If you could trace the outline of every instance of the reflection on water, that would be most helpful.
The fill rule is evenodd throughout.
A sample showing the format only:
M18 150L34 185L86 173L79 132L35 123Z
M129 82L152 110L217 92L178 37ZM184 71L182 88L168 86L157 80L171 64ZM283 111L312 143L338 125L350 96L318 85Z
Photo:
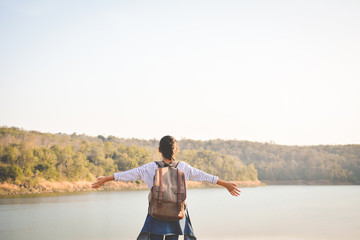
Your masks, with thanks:
M216 239L255 239L259 240L280 239L294 240L301 239L359 239L360 233L360 186L269 186L254 188L244 188L241 196L237 198L233 197L224 189L196 189L188 190L188 199L189 209L195 232L199 239L211 240ZM40 240L44 239L61 240L83 239L106 240L118 239L125 240L135 239L143 224L147 210L147 191L124 191L122 192L95 192L42 197L6 199L0 199L0 239L10 240L15 239Z

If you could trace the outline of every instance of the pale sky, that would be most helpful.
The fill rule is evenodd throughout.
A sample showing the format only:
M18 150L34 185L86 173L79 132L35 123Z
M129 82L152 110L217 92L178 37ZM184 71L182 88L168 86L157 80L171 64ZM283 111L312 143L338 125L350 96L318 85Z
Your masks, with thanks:
M22 1L0 0L0 126L14 126L29 130L54 133L72 133L150 139L169 134L178 139L187 138L204 140L222 138L266 142L273 141L279 144L294 145L335 144L360 144L360 0L311 0L299 1L243 0L129 1L75 1Z

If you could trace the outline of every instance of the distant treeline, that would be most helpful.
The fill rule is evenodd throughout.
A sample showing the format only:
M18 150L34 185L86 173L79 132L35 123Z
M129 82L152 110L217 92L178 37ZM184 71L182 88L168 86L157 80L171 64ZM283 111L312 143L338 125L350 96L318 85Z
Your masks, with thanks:
M232 140L215 140L201 141L186 139L179 140L180 152L176 159L185 161L198 168L227 180L258 180L268 182L323 184L360 184L360 145L329 145L307 146L288 146L271 143L262 143ZM30 181L39 177L51 180L93 180L95 176L108 175L118 171L124 171L161 158L158 149L159 140L124 139L111 136L105 137L100 135L96 137L75 134L69 135L60 133L56 134L41 133L34 131L26 131L16 128L2 127L0 131L0 181Z
M181 139L179 143L181 150L206 150L227 155L240 162L247 165L253 164L258 173L259 180L264 182L285 183L322 184L360 184L360 144L342 145L293 146L279 145L272 143L262 143L246 141L230 140L223 140L219 139L215 140L202 141L187 139ZM153 140L146 141L135 139L113 139L126 145L148 146L155 147L157 142Z
M200 141L188 139L183 139L178 142L181 150L209 151L226 155L245 165L254 166L258 173L259 181L279 183L329 184L360 184L360 144L342 145L293 146L279 145L272 143L262 143L246 141L230 140L220 140L222 139L204 141ZM127 146L137 146L155 148L158 146L158 140L122 139L110 136L106 139ZM200 160L194 157L195 162Z
M259 181L284 182L300 182L313 184L318 183L347 184L360 184L360 145L329 145L307 146L287 146L268 143L260 143L244 141L227 141L221 140L201 141L185 140L181 142L182 149L198 149L202 148L221 153L225 153L237 160L247 164L253 163L258 171Z
M100 135L96 137L74 134L70 135L61 133L57 134L42 133L35 131L27 131L17 128L0 127L0 181L5 181L18 184L25 184L29 186L33 186L43 179L50 181L62 181L66 180L75 181L84 180L93 181L97 176L106 175L110 175L116 172L128 170L156 160L161 160L161 156L157 149L159 141L155 140L122 139L111 136L106 138ZM226 180L253 181L258 180L257 171L253 163L249 163L245 164L229 155L207 149L187 149L183 148L177 156L177 160L183 160L195 167Z

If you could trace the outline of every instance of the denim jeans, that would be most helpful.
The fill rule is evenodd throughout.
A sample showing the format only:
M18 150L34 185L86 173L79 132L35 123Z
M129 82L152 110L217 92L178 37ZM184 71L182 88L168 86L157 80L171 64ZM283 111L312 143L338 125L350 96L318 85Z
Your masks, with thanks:
M150 234L150 240L164 240L164 235ZM178 237L180 236L176 235L167 235L166 237L165 235L165 240L178 240Z

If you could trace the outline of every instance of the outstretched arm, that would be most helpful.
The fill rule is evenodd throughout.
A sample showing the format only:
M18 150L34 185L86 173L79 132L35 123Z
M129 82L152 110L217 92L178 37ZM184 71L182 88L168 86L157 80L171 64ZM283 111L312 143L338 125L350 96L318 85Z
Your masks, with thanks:
M236 197L240 195L241 191L236 184L226 181L224 181L220 179L218 179L217 184L218 185L225 187L230 193L231 195L236 196Z
M144 182L144 176L148 176L147 172L149 167L156 166L155 162L152 162L141 166L127 171L116 173L115 172L112 176L98 177L96 182L92 184L92 188L98 188L102 186L106 182L115 180L116 181L130 181L143 180Z
M92 188L94 188L95 189L100 187L105 183L109 181L111 181L115 180L113 175L111 176L102 176L97 178L96 182L92 184Z

